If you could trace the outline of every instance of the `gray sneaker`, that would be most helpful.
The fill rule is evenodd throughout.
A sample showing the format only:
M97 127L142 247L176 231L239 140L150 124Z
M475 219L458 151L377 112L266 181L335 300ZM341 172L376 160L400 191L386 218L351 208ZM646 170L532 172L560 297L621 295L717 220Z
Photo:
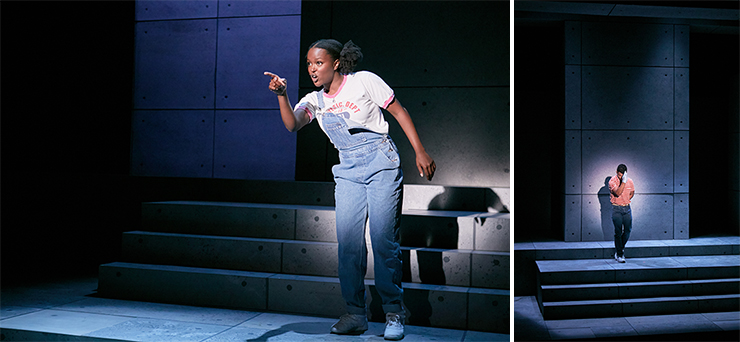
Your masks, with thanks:
M386 313L386 326L384 334L384 340L401 340L404 336L404 316L400 314L396 313Z
M345 314L340 317L339 321L334 324L331 329L331 333L338 334L355 334L359 335L368 330L368 323L366 315Z

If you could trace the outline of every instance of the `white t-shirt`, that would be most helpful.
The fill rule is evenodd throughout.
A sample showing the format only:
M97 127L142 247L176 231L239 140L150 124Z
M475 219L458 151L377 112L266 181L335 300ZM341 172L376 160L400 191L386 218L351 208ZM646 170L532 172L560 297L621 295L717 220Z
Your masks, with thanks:
M321 114L328 112L341 116L363 126L372 131L383 134L388 134L388 125L380 108L386 109L394 98L394 92L380 77L369 71L360 71L344 75L343 82L335 95L328 95L323 89L309 93L298 102L294 109L302 108L309 114L311 121L317 117L320 125L324 131ZM323 96L324 108L319 108L318 96Z

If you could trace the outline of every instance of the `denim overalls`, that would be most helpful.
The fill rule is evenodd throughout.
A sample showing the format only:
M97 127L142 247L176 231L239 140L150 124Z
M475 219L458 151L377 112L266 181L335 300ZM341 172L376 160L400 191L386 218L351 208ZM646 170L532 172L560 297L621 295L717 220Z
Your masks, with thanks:
M340 164L332 167L335 183L336 223L338 243L338 273L343 297L346 303L348 313L365 315L365 278L367 267L367 252L365 238L365 225L367 217L374 257L375 286L381 298L384 312L402 312L402 255L398 241L401 212L403 177L396 146L388 135L374 132L348 119L349 115L329 113L323 113L324 104L323 93L318 96L319 111L325 132L339 152Z

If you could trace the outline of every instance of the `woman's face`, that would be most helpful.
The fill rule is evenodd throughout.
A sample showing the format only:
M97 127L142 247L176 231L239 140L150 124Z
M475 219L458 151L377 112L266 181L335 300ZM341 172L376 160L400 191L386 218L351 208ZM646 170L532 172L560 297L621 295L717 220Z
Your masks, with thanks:
M334 60L327 52L327 51L321 48L313 47L307 52L307 69L312 81L315 86L328 88L334 77L335 68L338 64L338 60Z

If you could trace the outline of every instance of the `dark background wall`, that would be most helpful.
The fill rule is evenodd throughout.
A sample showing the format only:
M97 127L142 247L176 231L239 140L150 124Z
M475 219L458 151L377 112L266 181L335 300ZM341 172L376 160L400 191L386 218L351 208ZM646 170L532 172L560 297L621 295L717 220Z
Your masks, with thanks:
M514 34L515 38L515 143L517 208L527 208L527 215L516 215L515 240L548 239L562 240L564 206L560 194L565 180L564 169L565 150L561 133L564 128L564 83L563 78L564 20L585 20L597 22L614 22L620 20L607 16L542 13L538 14L515 12ZM719 26L716 22L702 21L690 36L691 77L689 86L690 92L691 139L689 149L689 181L692 185L689 219L691 237L715 233L738 234L737 184L737 117L738 45L737 22L722 30L706 29L705 25L715 28ZM727 7L738 4L716 3L705 6ZM651 19L631 18L627 22L645 22ZM663 23L670 23L670 19L663 19ZM684 24L693 23L685 19Z

